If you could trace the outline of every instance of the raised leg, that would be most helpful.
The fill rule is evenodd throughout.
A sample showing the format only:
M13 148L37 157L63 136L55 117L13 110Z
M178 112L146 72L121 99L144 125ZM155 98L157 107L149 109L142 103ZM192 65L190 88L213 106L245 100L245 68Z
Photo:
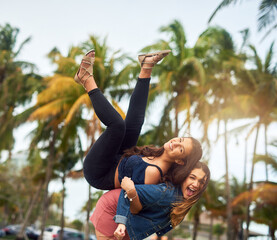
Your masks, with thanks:
M145 113L147 102L149 90L149 86L150 78L139 78L137 82L134 90L130 99L129 107L127 113L125 121L126 130L123 142L122 143L119 153L123 155L123 151L134 146L136 146L141 130L143 123L144 123Z
M141 69L137 83L131 97L128 110L125 121L126 131L124 139L119 153L122 154L124 150L136 146L141 130L143 123L144 123L145 113L148 97L150 79L153 67L155 66L155 64L168 54L171 50L167 50L152 54L147 54L139 55L139 60L141 64Z
M125 123L120 115L113 107L98 88L93 76L93 68L92 70L95 55L95 51L90 51L83 59L80 67L75 77L75 81L83 85L89 95L95 112L102 123L107 127L106 129L92 146L84 161L84 175L89 184L96 188L105 190L114 188L114 181L115 167L118 161L117 155L125 134Z

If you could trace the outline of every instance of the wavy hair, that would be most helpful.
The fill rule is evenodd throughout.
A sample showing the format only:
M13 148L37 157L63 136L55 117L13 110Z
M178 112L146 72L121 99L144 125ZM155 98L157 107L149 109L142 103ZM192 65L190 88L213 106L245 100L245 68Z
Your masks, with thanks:
M202 194L206 189L209 181L210 179L210 171L208 167L205 163L201 162L197 162L193 168L193 169L190 170L197 169L202 169L205 174L205 182L202 187L200 191L194 196L192 198L186 199L181 202L179 202L173 203L173 207L171 211L170 215L172 226L173 228L177 226L184 218L192 206L198 201ZM181 185L189 175L191 171L188 172L185 167L177 167L174 172L170 172L170 173L166 175L166 180L174 184L175 185ZM180 183L180 182L182 178L182 183Z
M156 147L151 145L147 145L141 147L135 146L129 149L125 150L123 156L121 157L129 157L133 155L142 155L146 157L154 157L152 158L158 157L162 155L164 151L164 147ZM188 173L192 170L196 163L201 159L202 155L202 147L199 141L192 137L185 137L192 140L192 149L190 153L185 157L181 160L184 162L184 169L187 169ZM169 172L177 173L179 172L175 170L181 166L179 164L175 163L173 163L168 171ZM183 180L178 183L180 184L182 183L184 178L181 179Z

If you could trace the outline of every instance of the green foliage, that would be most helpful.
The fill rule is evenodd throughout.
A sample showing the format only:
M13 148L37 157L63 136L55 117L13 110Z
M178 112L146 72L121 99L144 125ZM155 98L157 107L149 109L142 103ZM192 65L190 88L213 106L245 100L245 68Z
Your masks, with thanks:
M225 228L221 225L223 224L215 224L213 227L213 233L219 237L225 232Z
M80 230L78 231L82 231L83 226L83 222L77 219L73 221L70 223L70 227L71 226L75 229Z
M258 31L261 31L265 29L268 29L266 33L263 38L263 39L268 36L271 32L277 28L276 17L276 13L277 1L275 0L260 0L260 2L258 10L258 14L257 25ZM208 21L210 23L218 11L232 4L236 4L237 2L241 2L243 1L231 0L222 0L222 1L215 10L212 14Z
M11 151L14 143L13 131L18 125L23 123L27 119L21 116L15 117L15 113L16 107L21 107L30 102L35 91L41 87L39 81L41 77L33 72L35 66L33 64L16 60L25 44L29 42L31 38L28 38L21 43L19 48L15 50L15 46L18 44L17 39L19 33L19 29L15 28L8 24L4 26L0 26L0 137L2 140L0 144L0 151L5 150Z

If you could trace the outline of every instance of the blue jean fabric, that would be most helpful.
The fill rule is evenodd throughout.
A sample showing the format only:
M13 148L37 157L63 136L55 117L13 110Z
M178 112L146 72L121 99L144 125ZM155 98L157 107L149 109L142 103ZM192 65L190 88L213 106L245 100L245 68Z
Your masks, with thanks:
M122 190L119 199L118 203L116 216L114 218L115 222L125 224L131 240L140 240L145 238L155 233L159 236L163 235L172 229L170 218L170 212L172 207L172 203L183 201L183 195L180 187L168 186L164 183L156 185L136 185L136 190L143 208L139 213L135 215L131 214L130 209L130 202L128 198L124 198L124 190Z

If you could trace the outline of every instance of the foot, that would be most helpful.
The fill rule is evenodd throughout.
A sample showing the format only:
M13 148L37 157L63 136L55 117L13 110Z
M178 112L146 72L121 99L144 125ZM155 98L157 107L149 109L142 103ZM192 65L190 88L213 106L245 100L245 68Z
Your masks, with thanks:
M141 68L139 76L139 78L150 78L152 73L152 70L155 64L156 63L153 63L155 59L158 56L150 56L152 57L148 56L150 57L145 57L144 61L143 62L142 64L141 62Z
M93 76L93 66L95 58L95 51L93 50L91 50L84 56L81 62L79 69L74 78L75 81L80 84L88 91L87 85L92 85L89 83L94 82L95 82Z
M153 55L155 56L146 56L141 64L141 68L148 69L152 69L158 61L161 61L158 59L158 55Z
M170 50L162 50L164 51L160 51L155 53L142 54L138 56L139 61L141 65L141 68L148 69L152 69L155 65L157 63L160 61L172 51Z

